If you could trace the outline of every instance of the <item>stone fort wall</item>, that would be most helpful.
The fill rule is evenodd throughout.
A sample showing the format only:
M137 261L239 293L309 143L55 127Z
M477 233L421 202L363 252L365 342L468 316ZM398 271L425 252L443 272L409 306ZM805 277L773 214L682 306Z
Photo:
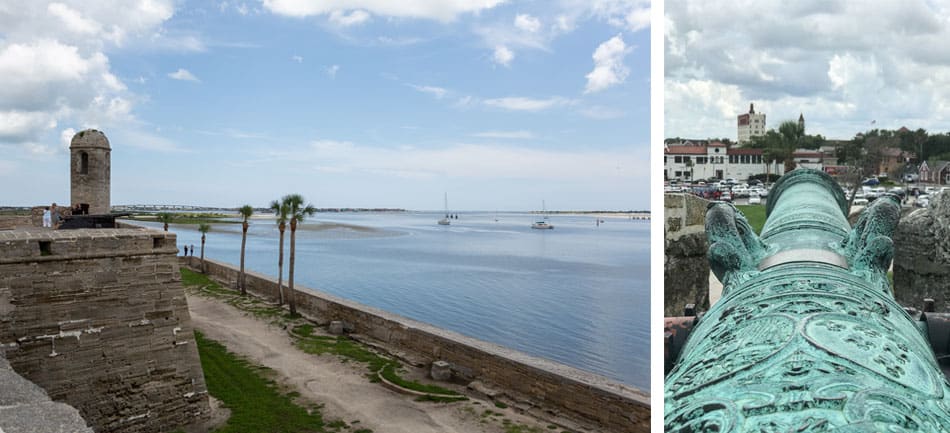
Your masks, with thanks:
M541 407L598 423L604 427L603 432L631 433L648 432L650 427L650 411L649 396L634 389L597 375L472 338L311 289L298 286L297 301L298 312L322 324L335 320L343 321L352 332L372 337L398 350L407 352L428 362L443 360L453 365L453 374L467 380L477 379L523 397ZM277 300L277 280L257 273L246 272L247 291L273 302ZM206 274L233 287L239 276L239 269L221 262L206 259ZM199 257L180 258L187 265L196 270L200 267Z
M705 214L708 201L692 194L680 193L665 193L664 198L665 251L664 282L664 315L668 317L675 316L682 316L685 304L694 304L697 309L704 311L709 310L709 265L706 255L708 246L705 231Z
M51 398L76 407L96 432L165 432L204 422L209 415L208 398L179 273L174 234L141 229L33 230L0 231L0 341L10 365L21 375L45 389Z

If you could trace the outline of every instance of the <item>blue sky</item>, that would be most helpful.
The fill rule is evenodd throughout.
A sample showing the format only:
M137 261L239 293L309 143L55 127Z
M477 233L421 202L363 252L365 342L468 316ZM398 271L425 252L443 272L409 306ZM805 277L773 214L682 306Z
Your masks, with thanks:
M157 203L235 206L245 203L262 206L286 193L299 192L318 207L396 207L412 209L441 209L443 192L447 192L452 209L523 210L539 208L542 198L550 209L649 209L649 3L638 0L470 1L379 0L224 2L145 0L133 2L116 1L0 2L0 73L9 83L0 95L0 205L30 205L69 201L68 137L88 126L103 130L112 142L112 204Z

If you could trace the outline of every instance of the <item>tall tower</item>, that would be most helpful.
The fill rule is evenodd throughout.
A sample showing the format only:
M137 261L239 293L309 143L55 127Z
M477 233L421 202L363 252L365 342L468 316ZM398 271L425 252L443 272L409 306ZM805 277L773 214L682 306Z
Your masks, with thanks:
M741 115L737 116L737 127L738 133L737 142L741 145L750 142L753 137L758 136L765 135L766 117L765 113L756 113L753 104L750 103L749 112Z
M799 127L804 133L805 127L805 120L802 113L800 113L800 116L798 120Z
M79 132L72 138L70 146L71 174L71 201L70 206L74 207L79 204L91 214L106 214L110 213L111 163L110 156L111 148L108 140L102 132L92 129L88 129Z

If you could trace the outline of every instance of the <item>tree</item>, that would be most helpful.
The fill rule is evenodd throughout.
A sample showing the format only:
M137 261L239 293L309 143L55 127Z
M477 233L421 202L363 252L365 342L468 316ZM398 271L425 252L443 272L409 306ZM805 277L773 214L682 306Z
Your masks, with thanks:
M242 231L242 238L240 262L240 272L239 283L242 295L246 295L245 253L247 232L249 227L248 219L252 215L254 210L251 205L244 205L239 209L239 213L243 216Z
M289 211L291 232L290 241L290 258L288 278L288 293L290 309L290 314L296 314L296 307L294 285L295 255L295 234L298 223L303 222L305 218L314 214L317 210L310 204L304 205L305 200L300 194L291 194L283 198L283 204L286 205Z
M284 300L283 295L283 287L282 272L284 253L284 235L290 212L283 202L275 200L270 205L271 210L275 212L277 225L279 230L279 258L278 262L279 272L277 291L278 291L278 305L283 305Z
M168 231L169 223L173 221L173 215L167 212L163 212L158 214L158 220L164 224L164 231L166 232Z
M206 272L206 268L204 258L206 235L206 233L210 231L211 227L210 224L205 223L201 223L198 227L198 231L202 233L201 240L200 261L201 259L201 270L203 273Z
M849 210L857 192L865 178L877 173L883 156L883 148L891 147L897 142L898 138L892 134L881 134L879 130L873 130L863 134L858 134L854 139L837 148L837 155L840 164L848 166L849 170L845 176L845 182L852 185L849 202Z
M781 123L777 130L771 129L762 136L753 137L751 147L763 149L763 156L766 161L775 161L784 163L784 169L786 173L795 169L797 165L794 159L794 151L800 148L817 149L826 142L821 135L810 136L805 134L804 127L796 121L789 120Z

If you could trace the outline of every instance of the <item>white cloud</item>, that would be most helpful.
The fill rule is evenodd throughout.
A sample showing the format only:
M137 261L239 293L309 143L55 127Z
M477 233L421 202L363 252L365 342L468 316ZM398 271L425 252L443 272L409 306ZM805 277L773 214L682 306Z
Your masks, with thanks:
M77 132L74 128L67 128L62 130L60 134L60 138L62 146L64 151L68 151L71 144L71 141Z
M483 101L486 105L499 108L516 111L539 111L566 105L571 104L571 100L561 97L556 96L551 98L541 99L522 97L510 97L487 99Z
M599 106L595 105L579 109L578 112L586 117L601 120L607 120L620 118L626 116L623 111L607 107Z
M416 90L420 92L429 94L439 99L443 98L448 92L445 88L434 86L419 85L411 84L406 84Z
M335 79L336 73L340 70L340 66L335 64L325 68L326 73L331 79Z
M623 63L624 57L632 51L632 48L627 47L620 34L599 45L592 56L594 61L595 66L593 71L586 75L587 83L584 93L591 93L601 91L613 86L624 82L629 74L629 69Z
M23 141L35 139L38 131L56 128L56 120L47 113L41 111L27 112L26 111L0 111L0 141Z
M237 5L236 4L235 9L240 15L244 16L248 15L250 11L246 4L241 3L243 4Z
M4 78L0 91L0 114L4 119L0 124L0 142L22 146L27 152L46 155L60 151L62 146L50 146L39 143L58 141L55 125L98 126L124 125L135 118L132 113L134 105L141 97L129 92L126 85L112 72L107 52L118 47L155 47L174 41L180 35L168 34L161 25L174 15L174 0L147 0L132 2L121 0L101 0L83 3L72 0L34 1L0 4L0 77Z
M335 25L342 27L348 27L363 24L369 21L371 17L369 13L363 10L354 10L348 14L341 10L334 10L329 15L328 20Z
M461 14L474 13L493 8L506 0L443 0L439 1L417 0L394 1L390 0L263 0L264 7L275 14L300 17L329 14L335 11L343 11L361 9L371 14L399 18L407 18L430 19L445 22L453 21Z
M293 55L291 58L291 60L298 63L302 63L303 61L304 60L302 56L297 55Z
M541 23L539 19L530 15L526 14L518 14L515 18L514 23L515 27L523 31L531 33L535 33L539 31L541 27Z
M437 148L403 147L384 148L360 145L349 141L319 140L310 143L306 150L271 154L270 158L297 162L320 172L345 173L365 173L397 178L425 179L446 176L481 179L533 179L584 180L601 181L607 173L625 178L645 177L640 170L619 171L617 167L641 167L648 163L643 156L638 156L632 147L619 151L587 151L531 148L482 144L458 143ZM524 161L533 162L526 165Z
M500 46L496 46L493 55L493 61L498 64L508 67L512 61L515 57L515 54L509 49L502 45L498 45Z
M101 31L102 26L98 22L84 17L77 11L62 3L50 3L47 8L48 12L62 21L65 25L67 29L73 32L83 34L95 34Z
M554 23L554 30L559 33L566 33L574 30L575 26L575 23L571 17L562 14L556 17Z
M665 88L688 88L701 81L714 88L733 88L743 95L727 116L721 115L717 106L707 106L708 111L699 111L698 95L674 94L683 104L671 104L667 93L666 134L685 136L685 130L668 128L672 125L687 127L698 117L705 119L720 118L721 125L709 124L705 136L735 136L735 115L747 111L750 101L769 116L769 127L804 114L809 132L833 138L848 138L869 128L869 120L878 120L877 127L943 130L950 119L950 51L943 48L950 37L947 3L918 0L878 3L871 9L862 1L796 2L792 5L776 0L764 0L741 5L734 2L685 0L666 6Z
M167 76L173 79L178 80L198 82L201 81L197 77L187 70L180 67L177 71L167 74Z
M625 17L625 22L628 30L634 32L650 27L651 13L649 5L634 7Z
M475 137L501 139L532 139L536 138L535 134L529 131L523 130L519 130L515 131L488 131L471 134Z

